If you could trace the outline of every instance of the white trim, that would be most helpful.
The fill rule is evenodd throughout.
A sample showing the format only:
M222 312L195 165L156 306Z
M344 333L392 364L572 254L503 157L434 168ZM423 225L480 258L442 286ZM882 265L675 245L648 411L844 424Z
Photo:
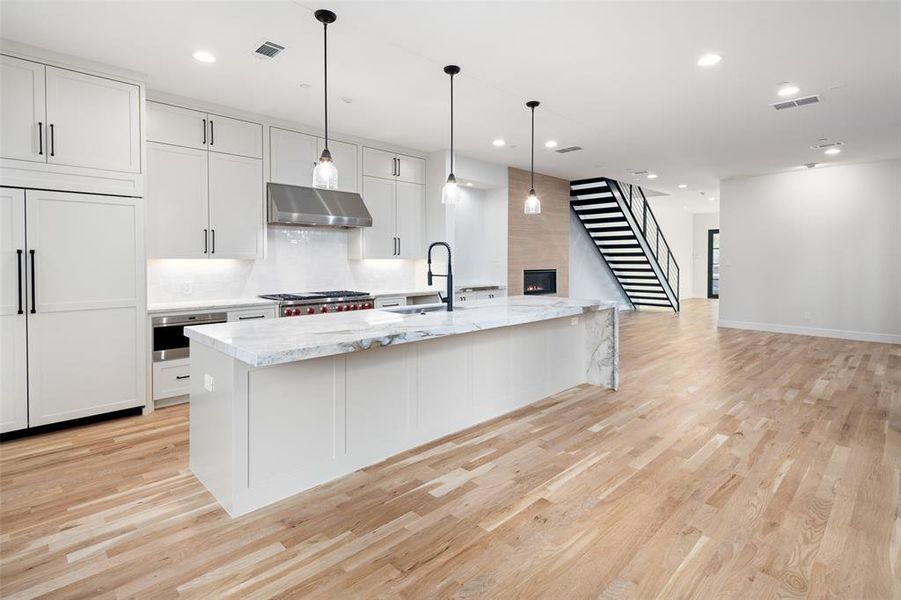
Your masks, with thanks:
M717 323L718 327L791 334L852 340L896 344L901 344L901 335L894 334L853 331L773 324L726 320L719 319Z

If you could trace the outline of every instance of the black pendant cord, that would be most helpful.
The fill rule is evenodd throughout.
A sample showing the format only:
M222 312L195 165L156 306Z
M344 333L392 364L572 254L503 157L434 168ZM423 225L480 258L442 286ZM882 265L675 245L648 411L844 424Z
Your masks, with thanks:
M453 90L454 76L453 72L450 76L450 174L454 175L454 92Z
M534 126L535 112L535 106L531 106L531 156L530 179L530 188L534 191L534 136L535 130Z
M324 149L328 151L328 79L327 56L327 31L328 23L323 22L324 60L324 115L325 119L324 128Z

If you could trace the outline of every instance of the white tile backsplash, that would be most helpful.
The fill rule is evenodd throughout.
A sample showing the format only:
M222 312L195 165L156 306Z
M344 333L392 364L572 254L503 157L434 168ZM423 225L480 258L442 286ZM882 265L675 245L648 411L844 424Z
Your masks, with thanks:
M267 230L267 253L265 259L254 261L219 259L176 260L172 259L156 259L148 261L148 303L251 297L267 293L296 292L336 289L371 291L425 287L425 260L348 260L348 235L357 235L355 231L298 227L270 226Z

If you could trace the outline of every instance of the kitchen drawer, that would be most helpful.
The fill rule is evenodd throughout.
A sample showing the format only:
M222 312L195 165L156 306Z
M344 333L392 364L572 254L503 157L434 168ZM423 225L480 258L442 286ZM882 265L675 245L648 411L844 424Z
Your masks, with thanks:
M273 318L277 317L277 307L273 306L269 307L266 307L254 309L245 309L230 311L227 314L227 321L243 321L267 318Z
M153 363L153 371L152 392L153 400L158 400L191 393L190 392L190 358L178 359Z
M375 299L375 307L376 309L392 307L403 306L407 305L407 298L404 296L397 296L393 297L379 297Z

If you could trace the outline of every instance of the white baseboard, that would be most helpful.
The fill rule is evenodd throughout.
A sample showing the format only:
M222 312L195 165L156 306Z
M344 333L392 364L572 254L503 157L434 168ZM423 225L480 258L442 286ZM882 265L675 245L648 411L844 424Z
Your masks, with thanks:
M883 343L901 344L901 335L880 333L864 332L785 325L719 319L717 323L719 327L801 335Z

